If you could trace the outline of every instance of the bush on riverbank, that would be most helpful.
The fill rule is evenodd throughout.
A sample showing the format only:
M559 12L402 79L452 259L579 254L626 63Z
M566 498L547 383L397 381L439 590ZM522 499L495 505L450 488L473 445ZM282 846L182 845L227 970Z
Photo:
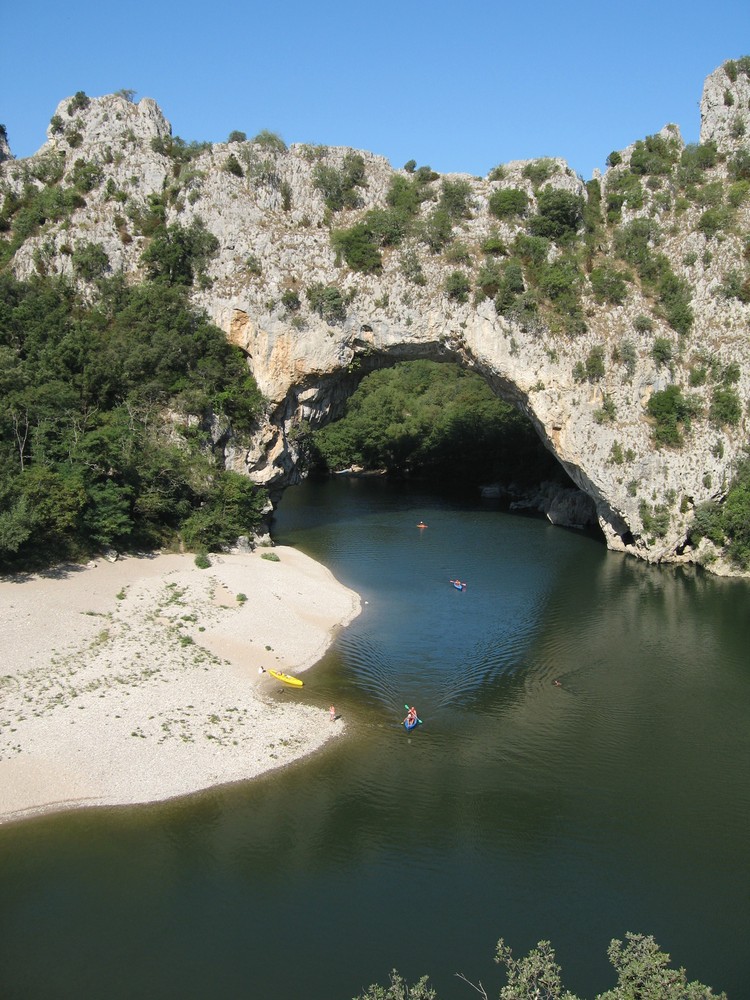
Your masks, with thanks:
M23 283L6 272L0 278L0 568L11 570L82 557L105 548L155 547L182 542L197 549L214 549L254 530L265 508L265 493L245 478L223 469L221 443L231 434L248 432L262 401L242 355L206 317L191 307L184 288L156 281L130 287L119 276L99 281L93 303L62 277L39 277Z

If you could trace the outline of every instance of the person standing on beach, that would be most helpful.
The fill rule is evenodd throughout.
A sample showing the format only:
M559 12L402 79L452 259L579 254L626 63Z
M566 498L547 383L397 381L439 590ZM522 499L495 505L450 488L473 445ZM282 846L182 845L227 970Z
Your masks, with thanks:
M333 722L336 720L336 712L335 707L332 703L329 710L330 714L330 721Z

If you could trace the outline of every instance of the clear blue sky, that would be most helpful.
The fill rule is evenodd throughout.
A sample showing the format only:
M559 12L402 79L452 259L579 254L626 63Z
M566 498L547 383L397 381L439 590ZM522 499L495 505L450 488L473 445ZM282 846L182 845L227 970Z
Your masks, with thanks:
M332 0L248 0L244 3L140 0L115 5L91 0L29 0L25 3L5 1L0 18L0 121L6 125L12 151L19 157L32 155L45 141L45 129L59 101L81 90L93 97L126 88L155 99L179 136L186 140L224 141L235 128L252 136L266 127L287 141L351 146L384 155L397 168L412 158L441 172L461 171L482 176L499 162L542 156L561 156L587 180L613 149L620 149L671 122L678 124L686 141L698 141L699 105L704 78L724 61L750 53L750 0L715 0L699 7L684 0L601 0L597 3L574 0L465 0L457 3L383 0L370 4Z

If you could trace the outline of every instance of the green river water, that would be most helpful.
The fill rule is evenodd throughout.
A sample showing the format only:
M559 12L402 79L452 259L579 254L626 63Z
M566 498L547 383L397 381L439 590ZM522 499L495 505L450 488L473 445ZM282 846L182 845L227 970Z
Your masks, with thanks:
M750 588L747 582L717 579L692 569L651 567L606 550L598 540L499 510L491 503L452 500L375 480L340 479L288 489L275 518L274 538L310 553L362 596L364 609L307 677L303 693L285 689L278 697L304 699L326 710L332 701L347 724L347 734L321 753L279 774L176 802L134 809L86 811L0 828L0 996L5 1000L84 998L275 998L279 1000L346 1000L396 967L410 981L427 972L443 1000L474 996L457 971L496 995L503 980L491 957L501 935L519 955L543 938L553 941L567 987L587 998L615 984L605 953L610 940L632 931L652 934L677 965L735 1000L750 998L750 779ZM417 706L424 725L408 735L400 724L406 702ZM468 582L461 593L449 584L456 576Z

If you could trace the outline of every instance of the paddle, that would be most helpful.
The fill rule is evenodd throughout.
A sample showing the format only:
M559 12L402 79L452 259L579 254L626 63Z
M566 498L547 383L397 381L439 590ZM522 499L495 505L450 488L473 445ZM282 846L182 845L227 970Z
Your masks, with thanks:
M418 724L422 724L422 720L418 717L417 718L417 722ZM405 704L404 706L409 712L410 706Z

